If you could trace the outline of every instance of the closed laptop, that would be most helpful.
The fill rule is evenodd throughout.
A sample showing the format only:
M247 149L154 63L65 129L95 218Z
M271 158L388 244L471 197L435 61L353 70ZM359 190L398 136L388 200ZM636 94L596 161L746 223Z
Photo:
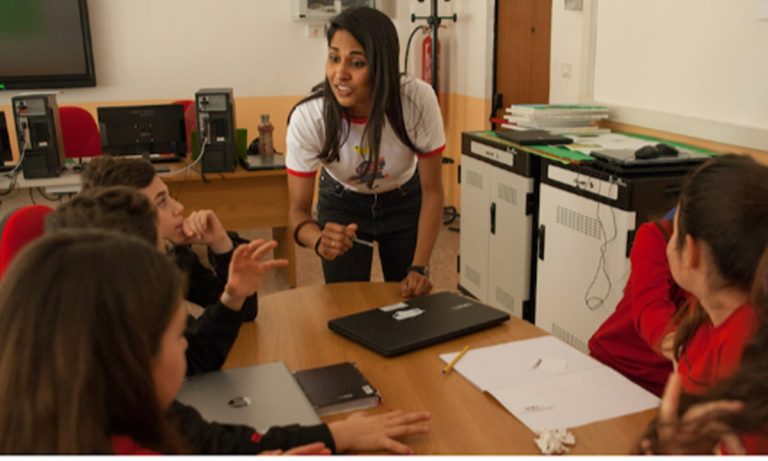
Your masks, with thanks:
M254 366L217 371L203 374L192 378L184 383L177 397L179 401L197 409L206 420L224 423L247 425L261 432L272 426L281 426L293 424L314 425L321 422L313 407L284 363L274 362Z
M385 356L394 356L498 325L511 317L507 313L454 293L442 292L414 298L401 302L330 320L328 325L331 330Z

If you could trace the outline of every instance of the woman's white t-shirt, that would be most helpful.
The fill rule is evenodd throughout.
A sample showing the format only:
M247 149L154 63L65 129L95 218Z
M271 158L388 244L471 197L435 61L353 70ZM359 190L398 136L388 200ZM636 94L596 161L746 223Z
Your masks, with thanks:
M414 152L401 142L387 120L382 133L379 163L375 172L368 160L368 151L361 148L361 139L367 119L346 119L342 122L349 124L349 136L346 142L340 146L339 160L323 165L318 157L323 145L324 135L323 100L318 98L305 102L296 108L290 118L286 140L287 153L286 166L289 174L304 177L313 177L322 165L333 178L349 189L362 193L382 193L399 187L412 177L416 169L417 159L441 154L445 147L445 136L442 118L436 96L431 86L414 77L404 76L401 80L401 94L404 123L411 141L422 153ZM376 179L372 189L367 186L368 178L375 173Z

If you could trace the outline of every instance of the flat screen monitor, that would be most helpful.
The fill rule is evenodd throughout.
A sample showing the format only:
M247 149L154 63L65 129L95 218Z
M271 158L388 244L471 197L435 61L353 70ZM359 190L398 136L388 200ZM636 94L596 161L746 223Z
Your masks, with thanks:
M0 10L0 82L0 90L96 86L96 81L92 49L87 0L2 0Z
M6 164L13 161L11 146L10 144L9 131L4 112L0 111L0 171L8 169Z
M102 148L104 153L117 156L140 155L153 161L170 161L177 160L187 152L184 107L180 104L166 104L160 105L126 106L102 107L97 109Z

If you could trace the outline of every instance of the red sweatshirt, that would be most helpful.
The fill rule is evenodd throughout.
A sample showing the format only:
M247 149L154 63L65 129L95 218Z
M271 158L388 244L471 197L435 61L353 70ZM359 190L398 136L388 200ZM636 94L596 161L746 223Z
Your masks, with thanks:
M629 379L660 397L672 368L672 363L657 352L659 345L665 334L673 330L671 321L677 310L685 301L686 293L676 285L669 269L666 254L667 238L655 222L643 224L638 228L630 255L631 271L623 295L614 312L591 338L588 345L592 356L621 373ZM672 222L660 221L661 226L671 235Z
M700 394L711 388L716 383L731 376L738 368L744 348L751 339L757 322L755 313L751 305L747 303L741 306L735 311L721 324L716 327L707 319L698 329L686 347L678 362L678 372L681 377L684 392L691 394Z

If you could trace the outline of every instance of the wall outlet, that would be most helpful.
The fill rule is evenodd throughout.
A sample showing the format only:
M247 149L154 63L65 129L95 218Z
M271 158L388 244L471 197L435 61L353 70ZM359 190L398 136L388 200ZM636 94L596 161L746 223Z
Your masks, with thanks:
M570 63L563 63L561 66L561 77L566 79L571 78L572 74L572 64Z

